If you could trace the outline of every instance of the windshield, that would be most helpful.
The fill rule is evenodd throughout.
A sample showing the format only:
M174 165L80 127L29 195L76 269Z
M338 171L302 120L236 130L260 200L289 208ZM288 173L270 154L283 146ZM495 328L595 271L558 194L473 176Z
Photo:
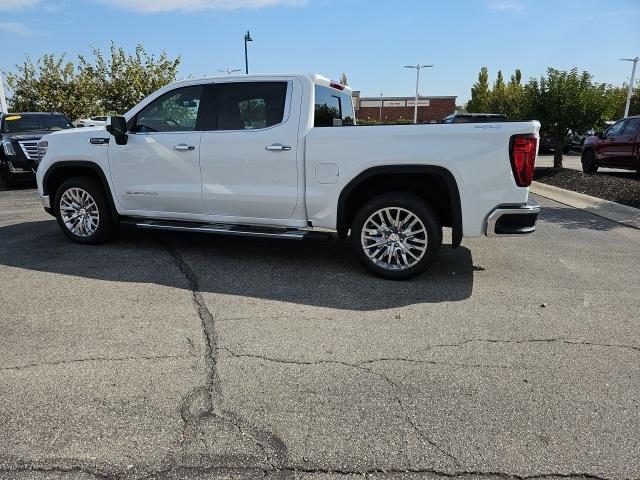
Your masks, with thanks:
M2 128L2 133L14 133L30 131L55 131L64 129L73 128L71 124L64 115L48 114L10 114L3 119Z

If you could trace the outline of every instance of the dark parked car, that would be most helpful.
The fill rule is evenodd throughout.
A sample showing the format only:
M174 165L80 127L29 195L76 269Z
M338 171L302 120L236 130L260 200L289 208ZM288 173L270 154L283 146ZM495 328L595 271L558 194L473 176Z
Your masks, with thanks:
M582 153L582 168L585 173L595 173L600 166L632 170L637 171L640 175L640 115L623 119L615 123L602 133L588 137L584 143Z
M442 123L484 123L503 122L507 121L507 116L503 114L483 113L455 113L443 118Z
M539 152L542 153L555 152L556 147L556 143L555 136L548 133L541 129L540 135L539 148ZM570 133L564 137L563 155L569 153L575 141L572 134Z
M60 130L74 127L66 116L60 113L40 113L26 112L24 113L16 113L0 114L0 175L6 186L10 187L19 182L30 181L35 181L35 172L39 163L38 142L45 134Z

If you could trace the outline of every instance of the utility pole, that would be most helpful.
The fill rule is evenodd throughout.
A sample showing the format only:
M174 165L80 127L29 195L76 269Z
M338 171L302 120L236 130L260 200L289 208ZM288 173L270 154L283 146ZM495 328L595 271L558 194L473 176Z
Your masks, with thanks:
M630 82L629 84L624 116L624 117L628 117L629 115L630 104L633 92L633 88L635 77L636 67L639 60L639 56L634 58L629 58L619 59L622 61L628 61L633 62L632 72Z
M417 124L418 110L419 88L420 70L423 68L429 68L434 66L432 65L424 65L418 64L416 65L405 65L404 68L416 69L416 87L415 94L414 117L414 124Z
M247 42L252 42L253 40L250 35L250 31L249 33L248 29L244 37L245 60L245 73L248 74L249 72L248 61L248 57Z
M379 116L379 123L381 123L382 116L383 98L383 93L380 93L380 99Z
M6 100L2 76L0 73L0 113L5 112L3 113L8 113L8 109L7 105Z

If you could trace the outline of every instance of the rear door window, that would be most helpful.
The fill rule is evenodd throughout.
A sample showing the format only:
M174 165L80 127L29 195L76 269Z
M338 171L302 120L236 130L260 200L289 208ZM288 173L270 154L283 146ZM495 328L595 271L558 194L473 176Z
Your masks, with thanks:
M635 136L638 131L638 127L640 126L640 118L631 118L627 123L622 134L622 135Z
M284 118L288 82L240 82L220 84L218 88L218 100L219 104L216 122L217 130L253 130L267 128L282 123Z
M314 127L328 127L337 126L354 125L355 121L353 102L351 95L336 89L319 85L315 85L315 104Z

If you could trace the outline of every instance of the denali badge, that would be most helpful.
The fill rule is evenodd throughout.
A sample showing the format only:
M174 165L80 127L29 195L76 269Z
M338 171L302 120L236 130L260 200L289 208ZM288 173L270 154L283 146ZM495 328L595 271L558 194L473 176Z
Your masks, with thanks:
M160 194L158 192L138 191L126 191L125 194L128 195L137 195L156 196Z

